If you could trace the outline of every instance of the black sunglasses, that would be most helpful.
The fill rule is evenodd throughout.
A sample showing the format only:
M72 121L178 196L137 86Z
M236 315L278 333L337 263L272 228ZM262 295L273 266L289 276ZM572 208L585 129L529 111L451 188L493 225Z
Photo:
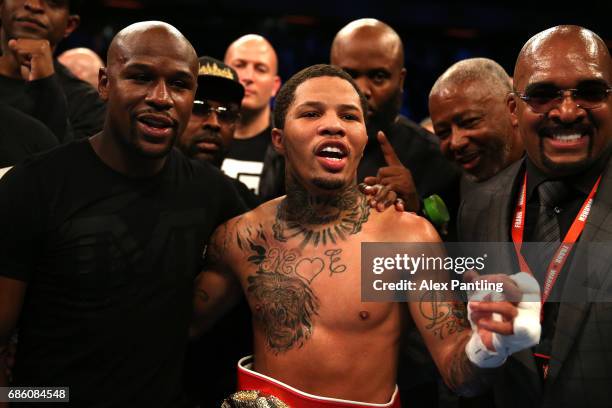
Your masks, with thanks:
M208 101L195 100L193 106L192 113L205 119L207 119L215 112L219 121L227 124L231 124L235 123L238 119L240 115L238 110L223 106L214 107L207 102Z
M566 96L571 97L578 107L585 109L592 109L600 107L606 100L610 92L612 92L612 88L606 84L601 83L588 84L580 85L576 88L562 89L552 86L537 86L528 90L523 94L519 93L515 91L514 94L524 101L535 113L547 113L554 109L559 107Z

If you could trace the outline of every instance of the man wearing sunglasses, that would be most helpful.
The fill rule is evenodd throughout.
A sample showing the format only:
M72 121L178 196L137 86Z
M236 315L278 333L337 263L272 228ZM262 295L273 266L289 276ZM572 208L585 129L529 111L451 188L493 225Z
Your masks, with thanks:
M459 216L460 238L464 241L512 241L517 250L510 250L507 262L510 269L532 272L541 283L543 304L541 341L535 348L512 355L501 373L495 388L497 407L564 406L610 406L606 395L612 380L612 366L608 363L612 352L612 309L609 302L611 292L609 279L612 260L609 244L612 239L612 173L610 162L612 131L612 61L606 44L594 33L579 26L558 26L537 34L528 41L519 54L514 71L514 91L507 97L507 105L524 143L527 156L481 185L465 198ZM522 241L538 242L539 253L530 255Z
M220 168L228 152L234 137L235 130L240 117L241 102L244 94L244 88L239 81L236 71L231 67L216 59L208 56L203 56L199 58L200 65L198 77L198 86L190 120L183 134L177 138L177 146L184 154L193 159L203 162L208 162L216 167ZM255 208L259 203L257 197L241 181L231 178L233 184L249 208Z

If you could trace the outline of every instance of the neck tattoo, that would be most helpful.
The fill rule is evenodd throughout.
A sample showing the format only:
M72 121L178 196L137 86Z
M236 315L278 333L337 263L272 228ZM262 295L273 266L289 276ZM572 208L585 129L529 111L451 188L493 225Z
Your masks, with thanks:
M329 243L336 244L339 239L346 240L348 236L359 232L363 224L368 220L370 208L366 197L353 185L335 195L327 197L319 197L311 195L295 184L287 192L287 197L278 205L275 222L273 226L274 238L281 242L285 242L289 239L300 236L302 240L300 244L301 249L311 244L316 248L320 243L325 246Z

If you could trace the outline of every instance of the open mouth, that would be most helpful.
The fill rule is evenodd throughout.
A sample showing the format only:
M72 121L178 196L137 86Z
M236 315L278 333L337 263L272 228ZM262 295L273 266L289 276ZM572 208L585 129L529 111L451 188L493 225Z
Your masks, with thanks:
M137 121L138 121L141 129L146 135L154 137L163 137L169 135L173 130L175 126L174 121L170 118L166 116L162 115L150 114L142 114L137 117Z
M554 135L553 134L552 139L558 142L565 143L571 143L575 142L579 140L586 135L579 134L575 133L576 134L562 135Z
M592 133L588 128L574 128L572 129L552 129L543 132L544 142L554 149L564 150L580 148L588 146L589 140Z
M466 170L472 169L479 164L480 158L480 152L477 151L455 156L456 162Z
M348 150L344 144L340 143L324 143L319 146L316 152L316 156L326 158L333 161L339 161L348 156Z
M326 169L334 172L342 170L346 164L349 151L347 147L344 143L337 141L328 141L320 144L316 149L315 154L318 160L322 165Z

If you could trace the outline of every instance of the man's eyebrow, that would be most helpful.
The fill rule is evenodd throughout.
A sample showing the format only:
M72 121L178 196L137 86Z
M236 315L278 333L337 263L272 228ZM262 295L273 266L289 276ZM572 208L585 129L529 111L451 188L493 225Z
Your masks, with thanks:
M464 111L463 111L453 115L451 121L453 122L462 121L466 117L482 116L486 111L486 109L472 109Z
M352 76L355 75L359 75L363 73L363 72L356 68L345 67L341 67L345 72Z
M321 109L325 108L326 105L322 102L318 101L305 101L296 106L296 108L310 107L314 108ZM347 103L349 104L340 104L335 106L336 109L343 110L350 110L361 111L361 110L359 106L355 104Z
M125 67L126 70L146 71L150 71L154 69L154 64L143 63L139 62L132 63L128 63ZM187 79L196 80L192 72L188 70L183 70L177 69L173 74L173 76L183 79Z
M326 105L326 104L320 101L305 101L296 106L306 106L321 107ZM359 106L353 103L342 103L338 105L335 106L342 109L359 109Z
M553 82L549 81L537 81L539 82L534 82L527 85L525 88L524 92L527 93L532 90L534 89L541 88L557 88L557 87Z
M359 111L361 110L360 107L354 104L341 104L337 106L339 107L338 108L342 110L355 110Z
M195 82L195 78L192 72L188 71L181 70L177 70L174 74L176 78L194 80Z
M130 63L126 64L125 68L128 69L134 69L149 70L153 68L153 65L151 64L142 63L136 62L132 62L134 63Z
M589 79L585 79L578 82L577 87L581 86L590 85L596 85L611 86L602 78L591 78Z
M559 89L561 88L551 81L539 81L527 85L525 89L525 93L526 93L534 89L541 88L552 88ZM606 80L599 78L587 78L578 81L575 87L583 86L587 85L607 85Z
M296 108L307 107L319 108L320 109L324 107L324 105L322 102L318 101L304 101L296 106Z
M368 73L375 73L379 72L390 73L390 70L385 67L375 67L367 70Z

